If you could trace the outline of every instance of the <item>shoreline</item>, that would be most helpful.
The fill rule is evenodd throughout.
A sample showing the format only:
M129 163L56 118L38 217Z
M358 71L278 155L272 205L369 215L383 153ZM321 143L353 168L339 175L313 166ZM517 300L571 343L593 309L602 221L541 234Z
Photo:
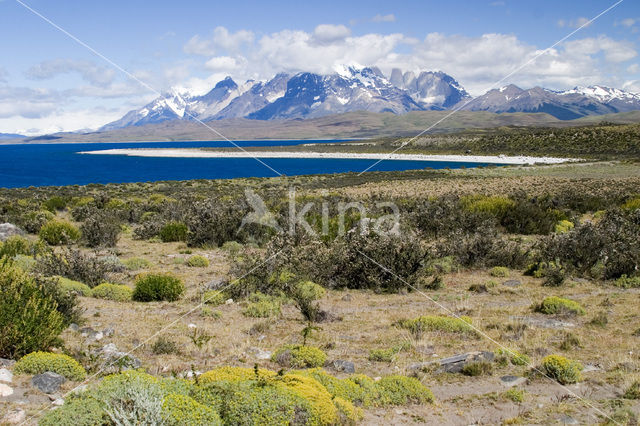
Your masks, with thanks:
M483 163L521 165L546 164L557 164L580 161L572 158L520 156L490 155L456 155L422 154L374 153L336 153L314 152L281 152L259 151L239 151L235 152L223 151L217 152L191 148L142 148L134 149L129 148L125 149L113 149L77 152L78 154L93 155L119 155L143 157L178 158L248 158L331 159L337 159L409 161Z

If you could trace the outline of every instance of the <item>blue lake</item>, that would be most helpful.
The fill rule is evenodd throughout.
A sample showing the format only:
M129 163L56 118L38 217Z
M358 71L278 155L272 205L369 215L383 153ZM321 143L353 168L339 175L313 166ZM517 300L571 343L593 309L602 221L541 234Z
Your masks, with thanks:
M140 142L136 143L42 144L0 145L0 187L9 188L34 186L65 185L85 185L91 183L112 183L199 179L225 179L243 177L274 177L275 173L254 159L240 158L160 158L77 154L81 151L126 148L228 147L230 143L221 141L201 142ZM275 170L285 175L326 174L348 172L362 172L376 160L332 159L269 159L262 160ZM431 168L436 169L446 168L475 167L488 164L456 162L394 161L381 161L370 171L390 171ZM311 143L336 142L332 141L234 141L240 146L286 146Z

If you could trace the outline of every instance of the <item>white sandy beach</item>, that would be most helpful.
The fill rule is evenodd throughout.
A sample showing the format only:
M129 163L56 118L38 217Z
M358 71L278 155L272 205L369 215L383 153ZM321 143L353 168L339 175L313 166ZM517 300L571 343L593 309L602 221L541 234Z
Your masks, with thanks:
M115 149L78 152L81 154L104 155L119 155L145 157L205 158L290 158L313 159L357 159L380 160L422 161L431 162L437 161L446 162L457 162L502 164L523 165L539 163L544 164L556 164L580 160L575 159L551 157L513 156L445 155L439 155L387 153L336 153L314 152L277 152L237 151L207 151L198 149L178 148L142 148L138 149Z

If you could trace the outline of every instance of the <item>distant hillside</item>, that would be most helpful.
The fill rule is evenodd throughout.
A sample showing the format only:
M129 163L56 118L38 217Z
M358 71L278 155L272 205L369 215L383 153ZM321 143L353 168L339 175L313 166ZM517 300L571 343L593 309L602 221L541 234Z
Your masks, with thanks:
M25 137L24 135L7 133L0 133L0 140L5 140L14 139L23 138Z

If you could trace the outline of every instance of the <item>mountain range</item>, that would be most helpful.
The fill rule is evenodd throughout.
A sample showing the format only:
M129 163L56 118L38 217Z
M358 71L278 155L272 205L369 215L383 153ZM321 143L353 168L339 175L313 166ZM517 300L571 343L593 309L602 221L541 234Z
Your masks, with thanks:
M555 91L539 87L524 89L511 85L489 91L481 96L474 98L452 77L442 72L424 71L418 74L394 68L388 78L377 67L338 66L333 73L324 75L307 72L294 74L280 73L268 81L250 80L238 85L230 76L219 82L207 94L194 96L187 92L174 91L163 95L141 108L129 112L120 119L104 126L101 131L179 120L190 121L203 121L242 118L257 120L275 120L308 119L356 111L403 114L413 111L442 111L454 109L500 113L546 113L560 120L571 120L582 117L640 110L640 94L602 86L580 87L565 91Z

